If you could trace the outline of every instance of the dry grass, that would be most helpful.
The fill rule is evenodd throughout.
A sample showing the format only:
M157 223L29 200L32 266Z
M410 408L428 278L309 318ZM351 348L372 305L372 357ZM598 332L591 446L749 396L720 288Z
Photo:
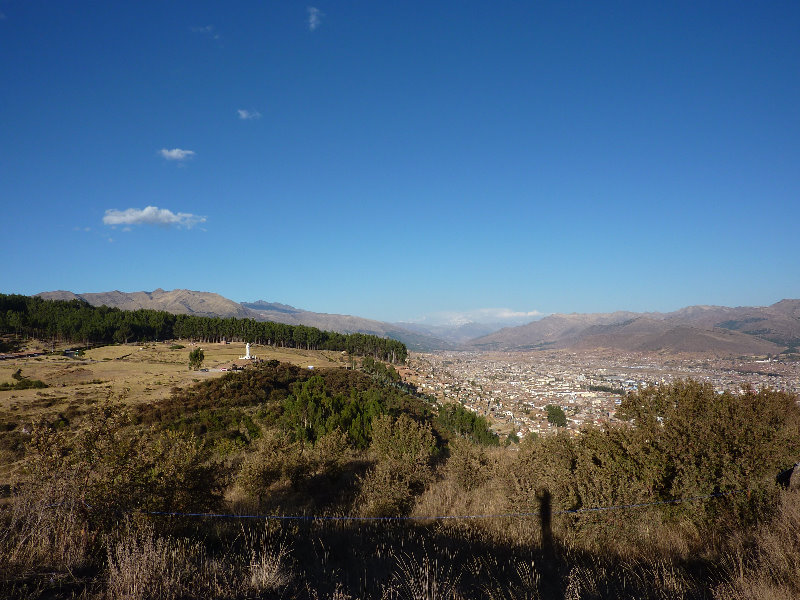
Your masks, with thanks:
M435 558L430 558L427 553L420 556L400 553L395 555L396 569L391 581L385 590L383 596L383 600L462 600L457 591L459 575L453 573L452 567L445 566Z
M140 530L129 528L116 539L108 539L108 574L106 594L108 598L127 600L161 599L166 600L186 597L196 590L204 577L207 563L202 546L194 542L157 537L151 528Z
M725 558L724 563L729 574L729 581L715 588L715 598L739 600L773 600L800 597L800 490L792 490L782 493L779 509L775 517L767 523L763 524L753 538L740 535Z
M217 377L223 373L218 370L234 363L247 364L236 359L245 354L245 345L241 343L221 344L195 344L183 342L185 348L170 350L171 342L104 346L86 351L82 357L50 356L0 361L0 381L11 381L11 373L21 368L24 375L32 379L40 379L52 387L45 392L74 399L79 392L89 392L88 396L80 396L84 400L102 396L105 392L103 388L112 390L116 396L125 394L129 402L147 402L168 397L173 386L185 387L198 379ZM313 351L252 345L251 353L265 360L277 360L306 368L310 365L319 368L346 365L341 353L329 351ZM0 409L9 408L12 403L26 407L37 397L36 390L0 392ZM191 372L187 369L189 352L196 347L202 347L206 356L203 365L208 371Z
M800 597L800 492L784 492L776 517L756 530L742 527L730 535L722 525L705 530L656 508L605 512L595 515L553 516L553 543L547 544L539 518L492 518L420 523L272 522L268 525L220 520L162 520L140 515L139 522L108 520L107 537L88 530L81 486L20 496L0 514L0 573L9 574L10 588L0 576L0 595L23 596L19 586L31 580L27 573L51 569L55 579L88 568L94 586L84 597L142 599L203 598L374 598L411 600L477 598L499 600L589 598L723 598L765 600ZM510 502L519 453L502 448L483 448L454 441L439 461L412 460L413 490L399 464L386 462L384 489L355 469L341 479L320 476L343 469L334 458L345 454L334 439L309 453L301 464L322 486L351 486L333 513L371 512L365 495L352 507L362 484L383 500L400 488L399 501L414 516L492 515L516 510L538 512L536 480L524 502ZM43 379L54 386L44 391L0 392L0 418L51 414L112 395L129 403L152 402L169 394L172 386L185 386L195 379L220 376L222 372L192 373L187 368L190 346L170 351L169 344L149 344L139 351L138 346L112 346L89 351L84 359L50 357L0 365L0 379L21 367L26 376ZM227 483L227 512L259 513L272 502L287 513L301 512L291 485L291 460L271 488L264 481L265 505L237 488L233 477ZM252 353L301 365L336 364L339 354L255 348ZM245 353L243 345L204 345L207 366L213 368ZM283 440L260 459L276 461L286 446ZM25 596L67 598L71 593L49 590ZM91 470L97 475L101 461L90 460ZM238 470L258 457L233 463ZM400 445L394 437L386 449L396 450ZM347 454L346 461L357 462L358 456Z
M51 387L42 389L0 391L0 483L12 483L17 480L20 463L16 454L3 452L14 443L10 438L21 439L32 423L42 418L53 420L63 417L70 421L81 416L90 406L110 398L129 405L153 403L168 398L174 387L185 388L200 380L219 377L225 374L220 368L229 366L245 353L245 345L241 343L224 344L193 344L183 341L185 348L170 350L171 342L106 346L86 351L83 357L48 356L0 361L0 382L13 380L11 376L18 368L28 378L42 380ZM339 352L274 348L253 345L250 353L266 360L277 360L306 368L310 365L320 368L345 365L343 358ZM209 371L188 371L188 353L197 346L204 348L205 358L203 366Z
M86 527L85 508L74 502L46 503L54 496L63 496L63 494L50 494L38 489L39 494L28 493L18 497L0 525L0 563L11 569L25 571L44 567L66 571L85 566L93 541Z
M107 577L105 597L109 599L138 600L170 600L182 598L229 598L272 597L281 593L295 578L290 563L290 547L284 542L276 543L269 526L254 534L244 533L244 543L237 551L213 555L197 540L156 535L153 525L128 523L119 535L107 537Z

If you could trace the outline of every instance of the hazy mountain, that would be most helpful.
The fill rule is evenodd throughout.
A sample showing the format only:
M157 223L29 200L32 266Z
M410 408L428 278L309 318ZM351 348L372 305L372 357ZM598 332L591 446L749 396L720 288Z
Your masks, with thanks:
M213 316L247 318L256 318L253 313L240 304L215 293L186 290L180 289L168 291L159 288L151 292L144 291L127 293L118 291L77 294L67 291L44 292L36 295L45 299L60 300L82 299L94 306L104 305L125 310L133 310L142 309L161 310L175 314L185 314L199 316Z
M262 321L270 321L294 325L304 325L341 333L365 333L398 340L404 343L410 349L420 351L440 350L453 347L451 343L422 332L412 331L397 325L353 316L310 312L280 303L271 303L261 300L250 303L238 303L215 293L185 290L167 291L159 289L150 292L135 292L127 293L119 291L77 294L67 291L42 292L37 296L52 300L64 300L81 299L95 306L103 305L128 310L146 309L161 310L175 314L187 314L196 316L250 318Z
M506 324L496 323L480 323L472 322L448 325L429 325L420 323L402 322L395 324L399 327L443 340L452 344L458 345L478 337L485 336L503 328Z
M296 325L306 325L329 331L336 331L342 333L363 333L392 338L402 342L410 349L417 350L437 350L451 348L453 344L423 331L416 331L402 325L389 323L348 315L317 313L278 303L271 303L261 300L249 303L242 303L242 306L255 313L257 319Z
M712 352L727 354L758 354L777 353L790 346L800 346L800 300L784 300L768 307L745 307L693 306L668 313L635 313L627 312L584 314L555 314L523 326L508 328L470 341L466 346L477 349L520 350L555 348L613 348L623 350L654 351L658 350Z

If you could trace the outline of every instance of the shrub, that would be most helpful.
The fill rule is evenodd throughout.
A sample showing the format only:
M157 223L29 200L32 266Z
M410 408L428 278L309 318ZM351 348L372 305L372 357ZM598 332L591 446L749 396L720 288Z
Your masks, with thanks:
M171 433L135 432L128 427L127 415L118 407L106 405L89 413L84 424L73 437L63 430L55 430L40 423L35 426L31 438L32 456L28 468L28 475L14 504L14 537L20 554L73 555L72 547L77 544L87 551L93 551L97 533L110 531L122 515L138 511L184 512L214 509L221 499L222 471L218 465L208 462L205 447L192 437Z
M467 492L471 492L486 483L491 475L489 462L484 449L466 440L459 439L449 442L450 456L446 464L447 476L455 481L460 488Z
M415 497L422 493L432 476L430 463L436 449L435 439L428 424L420 424L404 414L395 419L387 415L373 419L373 435L370 451L376 465L361 479L361 489L357 503L359 511L366 516L398 516L410 512Z
M14 383L8 383L6 382L0 383L0 391L35 389L41 389L49 387L49 386L40 380L32 380L22 375L21 369L17 369L12 375L12 379L14 379Z
M238 484L250 497L255 498L260 502L264 500L270 487L277 482L283 481L295 486L306 476L309 470L309 461L301 442L291 442L286 434L274 430L266 432L258 442L255 451L247 456L243 462L237 477Z

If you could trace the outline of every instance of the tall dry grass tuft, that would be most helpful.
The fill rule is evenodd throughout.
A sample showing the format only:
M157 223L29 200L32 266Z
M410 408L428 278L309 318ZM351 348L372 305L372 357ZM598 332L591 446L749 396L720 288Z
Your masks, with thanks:
M117 536L107 538L108 575L106 593L108 599L131 600L171 600L191 596L204 587L204 578L208 560L201 544L182 539L156 536L151 526L134 527L129 525Z
M495 556L482 556L475 560L471 566L472 575L476 580L481 582L478 587L485 597L489 600L538 600L542 598L541 587L542 576L533 560L514 559L508 567L501 565Z
M106 536L107 554L107 578L105 596L110 599L137 600L169 600L192 597L235 598L280 594L295 579L290 564L290 547L286 542L278 541L269 526L258 532L242 531L243 543L229 553L216 556L210 554L200 542L158 535L151 524L128 521L117 534Z
M773 519L759 527L753 539L740 539L736 547L731 550L725 564L731 580L718 586L714 591L714 597L720 600L729 599L771 600L800 597L800 490L791 490L782 493L777 511Z
M67 571L84 566L89 561L94 538L89 531L85 505L76 500L75 490L65 488L69 482L56 482L56 484L25 488L15 499L0 526L0 566L7 572L12 569L50 568L60 571Z
M436 559L431 559L426 551L422 556L407 554L395 554L396 568L389 585L385 588L382 598L386 600L463 600L457 589L459 575L453 573L451 568L442 566Z
M270 523L266 523L263 529L254 533L243 530L243 536L245 541L244 550L249 557L244 580L244 586L247 590L260 594L268 592L278 592L287 587L295 577L290 565L291 550L290 545L285 541L278 538L275 528Z

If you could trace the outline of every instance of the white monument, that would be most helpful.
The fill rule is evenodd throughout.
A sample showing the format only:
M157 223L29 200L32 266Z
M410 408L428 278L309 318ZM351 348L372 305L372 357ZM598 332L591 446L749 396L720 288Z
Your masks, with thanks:
M255 356L251 356L250 351L250 342L246 343L246 355L238 358L242 359L240 360L252 360L256 358Z

